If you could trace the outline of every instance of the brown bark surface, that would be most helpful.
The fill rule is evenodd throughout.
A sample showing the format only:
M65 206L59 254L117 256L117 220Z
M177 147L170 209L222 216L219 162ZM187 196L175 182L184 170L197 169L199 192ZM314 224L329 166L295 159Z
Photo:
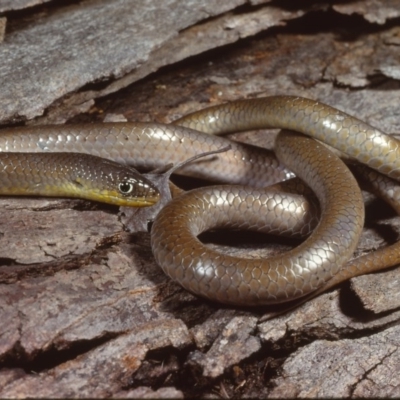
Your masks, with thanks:
M193 296L168 279L153 260L148 232L128 233L117 208L77 200L1 198L0 211L0 397L135 397L139 398L234 397L400 397L400 302L398 269L356 278L284 315L263 322L262 317L276 308L242 309L222 306ZM66 2L0 1L0 21L7 25L0 47L0 121L4 126L23 121L29 124L88 122L120 119L169 122L188 112L230 100L280 94L297 95L317 99L350 113L390 133L400 133L400 0L321 1L162 1L116 1L86 0ZM400 220L386 204L366 194L367 208L366 226L355 257L398 240ZM267 236L228 234L209 236L210 246L237 254L264 256L288 249L294 244ZM271 146L269 131L233 135L239 140ZM15 3L31 8L15 12Z

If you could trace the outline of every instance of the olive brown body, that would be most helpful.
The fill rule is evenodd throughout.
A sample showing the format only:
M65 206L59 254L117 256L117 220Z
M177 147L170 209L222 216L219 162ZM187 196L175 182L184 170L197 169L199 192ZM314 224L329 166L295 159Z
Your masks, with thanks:
M0 195L15 195L63 197L74 197L103 202L115 205L137 207L154 205L159 199L159 193L153 184L131 167L121 165L106 159L90 155L75 153L0 153Z
M323 146L301 135L284 132L278 136L276 150L279 159L264 150L231 142L226 139L206 134L263 128L278 128L294 130L316 138L338 149L354 159L396 180L400 180L400 149L399 142L364 122L326 105L308 99L286 96L275 96L267 98L238 101L209 108L175 121L178 126L155 124L129 123L5 129L0 137L0 151L50 152L55 151L68 151L90 153L146 168L156 167L169 162L178 162L198 153L218 150L230 143L232 150L211 157L211 162L196 162L187 169L187 173L238 184L248 184L261 188L267 184L291 178L294 172L314 190L321 205L322 217L315 230L305 242L286 254L269 260L236 259L216 253L201 244L194 236L218 222L251 228L257 226L264 211L276 221L284 214L282 210L287 204L294 209L301 209L307 206L294 207L290 196L278 198L260 191L253 193L247 188L230 187L203 189L189 193L175 200L162 211L154 224L152 232L152 246L156 259L167 274L195 293L230 304L252 305L282 302L317 291L343 279L388 266L400 261L400 251L397 245L363 259L363 264L355 262L348 269L343 268L358 242L364 218L364 210L359 187L345 165ZM281 225L291 231L291 217ZM243 214L249 222L244 222Z
M278 135L276 147L280 159L294 170L296 174L309 184L317 194L322 210L321 220L309 238L299 246L284 254L266 259L247 259L221 254L206 248L196 237L200 232L220 224L221 203L225 203L225 216L229 216L229 221L239 221L237 227L247 219L249 226L257 225L264 208L269 207L272 215L281 220L284 203L262 193L253 193L249 188L235 189L237 194L230 188L208 188L190 192L168 205L161 211L152 228L152 246L157 262L172 279L179 281L186 289L211 299L230 304L251 305L278 303L301 297L316 290L330 280L350 258L358 242L364 222L364 207L360 190L355 179L343 162L322 145L314 140L301 135L283 132ZM242 199L240 207L233 207L239 195ZM250 215L242 216L248 209Z

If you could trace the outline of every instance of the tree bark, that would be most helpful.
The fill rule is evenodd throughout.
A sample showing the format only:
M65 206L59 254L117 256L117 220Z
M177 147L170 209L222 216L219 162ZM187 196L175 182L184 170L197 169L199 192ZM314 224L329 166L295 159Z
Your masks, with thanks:
M222 306L194 296L166 277L153 259L148 233L127 233L117 208L77 200L1 198L0 209L0 397L258 397L400 397L400 302L398 269L356 278L282 316L263 322L261 318L275 307L244 309ZM21 10L14 11L16 2L2 1L0 9L7 24L0 48L0 121L1 125L91 122L113 119L168 122L197 109L235 99L284 94L314 98L352 114L389 133L400 133L399 103L400 85L400 4L398 0L333 1L286 2L258 1L134 1L86 0L62 6L59 2L19 1ZM366 194L367 208L366 225L355 257L397 240L400 218L378 199ZM268 237L268 243L246 233L239 244L236 235L219 238L209 245L227 252L263 256L288 249L293 244ZM232 135L235 139L271 147L271 132L264 131Z

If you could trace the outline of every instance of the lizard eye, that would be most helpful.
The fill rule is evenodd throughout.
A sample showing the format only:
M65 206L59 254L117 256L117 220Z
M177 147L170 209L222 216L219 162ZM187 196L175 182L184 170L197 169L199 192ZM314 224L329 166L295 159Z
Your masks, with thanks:
M133 183L126 181L119 183L118 187L120 192L125 195L129 194L133 191L134 187Z

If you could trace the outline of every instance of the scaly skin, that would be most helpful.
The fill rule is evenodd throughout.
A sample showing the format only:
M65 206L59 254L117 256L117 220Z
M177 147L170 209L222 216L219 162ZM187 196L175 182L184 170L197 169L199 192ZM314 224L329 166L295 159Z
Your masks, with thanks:
M361 192L354 177L342 161L331 153L328 149L314 140L299 134L284 132L278 135L276 146L277 156L300 177L310 185L317 195L321 205L322 213L320 222L309 238L299 246L283 255L257 260L239 258L218 253L204 246L195 236L219 223L222 202L224 210L224 219L246 221L251 226L261 222L262 209L269 209L273 218L282 220L282 210L286 201L270 197L262 193L251 194L251 189L231 186L221 190L218 186L189 192L169 204L161 211L152 227L152 249L157 262L170 277L192 292L223 303L239 305L256 305L278 303L298 298L317 290L337 274L343 264L348 261L358 242L364 222L364 207ZM247 209L249 215L242 216ZM241 204L234 208L235 203Z
M33 195L59 197L77 197L122 206L138 207L154 205L159 199L160 194L153 184L132 168L99 157L74 153L43 153L39 154L29 153L21 155L20 153L0 153L0 194L7 195Z
M353 158L397 180L400 175L400 149L398 141L358 119L324 104L307 99L287 96L274 96L266 98L242 100L207 108L184 117L173 123L212 134L219 134L252 129L275 128L292 129L314 137L332 146ZM175 233L169 226L169 239L162 241L157 238L163 234L157 224L152 236L152 242L156 257L169 275L173 277L190 290L202 295L228 303L241 304L264 304L289 300L296 297L286 293L279 298L275 292L257 288L257 293L252 293L250 289L253 283L250 281L241 286L236 277L229 283L231 273L226 266L225 282L215 293L217 285L211 286L201 274L199 277L193 262L188 264L186 257L186 267L182 260L173 264L179 268L179 272L156 254L162 247L170 249ZM337 271L317 288L308 289L304 284L299 286L302 296L312 297L352 277L380 270L398 264L400 260L400 242L345 264L333 266L332 271ZM204 266L207 266L207 280L213 275L222 276L221 265L237 266L240 260L231 260L227 262L220 254L213 254L211 263L209 257L209 249L197 242L192 242L194 231L197 235L203 230L217 226L219 211L215 210L214 221L208 220L208 227L203 221L200 230L195 229L196 222L191 208L185 219L190 222L188 238L192 246L196 245L197 251L205 261L199 264L200 271L204 271ZM372 170L361 168L362 174L372 181L372 187L399 212L400 200L398 186L394 181ZM281 211L283 204L269 199L268 210L274 220ZM234 212L231 205L230 219L237 227L244 223L240 211ZM247 194L230 195L231 204L246 203ZM261 224L259 209L267 210L258 203L252 209L252 216ZM247 260L247 269L257 271L260 263ZM290 156L285 156L285 148L277 147L283 161L291 162ZM173 249L168 254L168 260L180 257ZM202 191L201 196L207 199L213 188ZM300 223L293 218L284 220L289 231L289 222ZM287 269L280 282L287 286ZM288 265L288 255L281 259L284 265ZM288 164L298 174L296 163ZM232 293L231 284L236 292L231 296L227 291L227 287ZM312 184L306 176L299 174L307 183ZM190 277L185 282L182 270ZM342 201L337 191L337 201ZM189 282L199 278L201 282ZM267 272L270 267L264 263ZM274 284L278 282L274 274ZM164 212L158 218L162 220ZM330 210L324 212L332 215ZM202 206L207 209L209 204ZM291 202L286 198L285 203Z
M227 303L245 305L275 303L319 292L349 277L390 266L400 261L400 245L395 245L363 257L361 263L353 262L344 268L358 241L363 221L363 206L357 184L345 166L322 146L302 136L285 133L279 136L276 149L279 159L310 185L316 193L321 204L322 218L314 233L302 245L283 256L265 260L250 260L236 259L212 252L201 244L194 236L215 222L228 220L235 226L253 227L262 224L264 211L284 231L299 223L293 215L281 223L277 222L285 206L297 210L308 207L296 205L290 195L277 198L275 193L267 195L263 192L250 193L247 188L213 188L190 192L167 206L155 221L152 233L152 245L156 259L166 272L188 289L201 295ZM90 153L148 168L171 162L179 162L195 154L216 150L231 144L232 150L212 157L213 161L209 164L202 162L191 165L186 172L199 176L229 182L255 185L259 187L292 177L291 173L267 152L257 148L233 143L224 139L180 127L157 124L121 123L107 124L18 128L3 130L0 139L0 151L69 151ZM357 119L326 105L308 99L286 96L275 96L261 99L243 100L209 108L180 119L176 124L210 133L218 133L261 128L281 128L295 130L323 141L376 170L395 179L400 180L400 147L398 141ZM390 193L391 201L397 203L397 198ZM241 216L250 218L246 223Z
M207 152L219 150L230 145L232 150L199 160L184 167L181 172L197 177L216 180L220 182L240 184L250 184L258 187L278 182L295 176L280 164L272 152L258 147L239 144L224 138L212 136L185 128L175 126L152 123L127 123L114 123L41 126L9 128L1 130L0 141L0 152L67 152L86 153L109 159L124 164L129 164L142 169L152 169L165 166L170 163L176 164L196 155Z

